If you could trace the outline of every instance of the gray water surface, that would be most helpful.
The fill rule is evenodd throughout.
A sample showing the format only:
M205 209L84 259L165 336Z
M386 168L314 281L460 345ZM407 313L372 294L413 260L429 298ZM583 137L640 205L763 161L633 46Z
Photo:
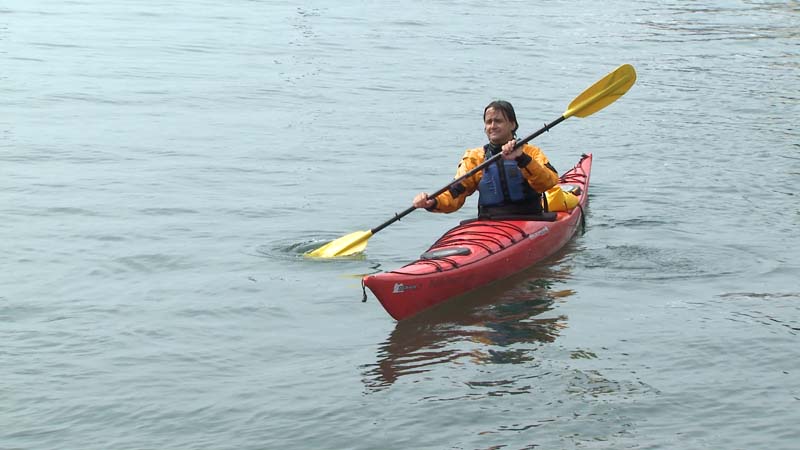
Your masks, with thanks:
M796 449L800 440L800 232L799 174L800 5L797 1L486 2L44 1L6 0L0 7L0 323L0 449L530 449L535 448ZM515 276L408 321L395 323L370 294L363 304L360 276L401 266L419 256L440 234L475 212L476 198L451 216L417 212L375 235L361 257L326 261L307 260L301 253L344 234L376 226L408 207L416 192L437 190L451 178L464 149L483 145L482 108L497 97L514 102L523 136L560 116L574 96L624 62L636 66L639 81L621 100L587 119L572 118L535 140L562 173L585 152L595 154L586 232L551 258Z

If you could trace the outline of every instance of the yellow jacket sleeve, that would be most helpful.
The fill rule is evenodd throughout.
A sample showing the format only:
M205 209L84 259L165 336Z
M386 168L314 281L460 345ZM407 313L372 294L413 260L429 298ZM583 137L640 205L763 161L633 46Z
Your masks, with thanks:
M523 148L524 154L530 156L531 160L524 166L519 168L531 187L539 193L543 193L558 183L558 174L546 166L550 162L545 154L537 147L526 143Z
M436 197L436 205L430 210L434 212L450 213L462 208L467 196L471 195L475 192L482 177L482 170L471 176L451 186L449 190ZM483 148L476 148L467 150L459 163L454 180L459 178L483 162L485 153Z

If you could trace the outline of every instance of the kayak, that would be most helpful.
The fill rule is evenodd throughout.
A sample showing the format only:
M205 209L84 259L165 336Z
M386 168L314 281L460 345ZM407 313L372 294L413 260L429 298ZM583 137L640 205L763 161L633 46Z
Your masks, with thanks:
M470 219L449 230L416 260L398 269L366 276L362 280L362 284L374 294L389 314L396 320L403 320L455 297L508 277L525 269L558 251L569 241L584 222L584 208L588 198L588 188L592 156L584 154L576 165L560 177L559 184L563 190L577 196L577 204L569 210L554 212L546 212L539 216L518 216Z

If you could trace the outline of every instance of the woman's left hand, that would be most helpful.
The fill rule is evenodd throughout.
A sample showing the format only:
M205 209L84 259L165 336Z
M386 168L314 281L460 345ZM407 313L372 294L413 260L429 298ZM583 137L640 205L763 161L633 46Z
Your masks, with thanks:
M523 153L522 146L516 149L514 147L517 141L512 139L508 142L502 146L502 154L503 159L509 160L513 160L522 155Z

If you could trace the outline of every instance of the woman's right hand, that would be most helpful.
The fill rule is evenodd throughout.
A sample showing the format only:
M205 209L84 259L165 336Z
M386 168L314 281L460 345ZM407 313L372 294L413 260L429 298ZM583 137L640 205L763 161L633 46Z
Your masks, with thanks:
M413 203L414 208L431 208L434 204L434 200L428 198L428 193L422 192L415 196Z

